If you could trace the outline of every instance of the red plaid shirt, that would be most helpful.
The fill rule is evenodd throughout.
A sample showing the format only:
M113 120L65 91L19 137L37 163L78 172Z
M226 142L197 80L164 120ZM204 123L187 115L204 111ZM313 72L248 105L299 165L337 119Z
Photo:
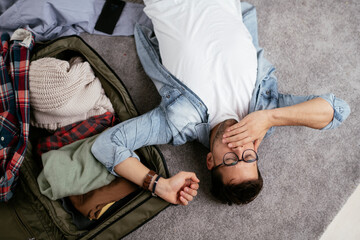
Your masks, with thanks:
M106 129L115 125L120 122L111 112L107 112L103 114L91 117L86 120L77 122L73 124L62 127L57 130L50 136L42 138L38 141L37 149L37 153L40 157L44 153L49 151L58 149L66 145L71 143L94 135L100 133Z
M19 31L27 31L29 41L21 41L17 40L11 41L9 35L5 33L1 35L0 52L0 202L9 200L13 195L20 168L26 151L29 132L30 104L29 101L29 84L28 79L29 75L30 53L34 44L34 35L28 31L22 29Z

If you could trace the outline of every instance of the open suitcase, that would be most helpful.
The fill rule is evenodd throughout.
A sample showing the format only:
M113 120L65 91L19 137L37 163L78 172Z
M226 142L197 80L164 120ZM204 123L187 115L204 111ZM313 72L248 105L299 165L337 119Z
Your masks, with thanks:
M90 229L80 230L73 224L71 215L64 209L60 201L53 201L41 194L36 180L41 170L41 164L35 160L32 154L34 149L29 141L26 156L20 169L20 175L16 192L13 198L8 203L0 203L0 240L31 239L120 239L146 222L168 206L170 204L159 198L152 197L151 193L140 189L122 200L121 204L117 204L115 208L111 208ZM90 63L96 75L100 80L104 89L121 121L137 116L138 114L132 100L120 79L98 54L79 37L71 36L57 39L46 43L38 43L32 53L31 61L46 57L53 57L64 60L68 60L74 56L81 56ZM169 177L168 169L161 153L155 146L142 147L137 152L145 165L165 177ZM30 136L36 133L30 131Z

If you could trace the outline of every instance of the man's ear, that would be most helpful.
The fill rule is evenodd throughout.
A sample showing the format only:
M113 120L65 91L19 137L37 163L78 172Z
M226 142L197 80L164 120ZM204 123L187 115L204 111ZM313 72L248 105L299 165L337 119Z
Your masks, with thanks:
M213 156L212 152L210 152L207 154L207 158L206 161L208 170L210 170L214 167L214 163Z

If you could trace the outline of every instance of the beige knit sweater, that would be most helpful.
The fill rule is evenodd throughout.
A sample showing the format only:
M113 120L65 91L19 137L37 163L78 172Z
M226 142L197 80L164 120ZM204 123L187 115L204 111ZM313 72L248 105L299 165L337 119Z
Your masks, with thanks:
M30 123L37 127L53 130L73 123L87 119L93 116L102 114L108 111L114 112L112 105L110 101L105 94L100 81L94 74L88 62L84 62L80 57L75 57L68 61L61 60L54 58L44 58L31 62L29 73L30 103L32 109L31 119Z

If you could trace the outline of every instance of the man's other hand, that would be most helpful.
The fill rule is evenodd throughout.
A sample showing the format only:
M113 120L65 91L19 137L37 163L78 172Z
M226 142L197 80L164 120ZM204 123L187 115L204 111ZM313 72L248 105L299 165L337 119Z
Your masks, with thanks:
M160 178L158 184L156 188L156 194L163 199L170 203L175 204L187 205L197 194L197 190L199 187L199 183L200 181L193 172L180 172L168 179Z
M229 148L235 148L246 144L250 142L254 142L254 150L257 152L258 147L263 139L266 133L271 126L270 118L267 110L262 110L254 112L249 114L245 117L239 122L227 128L223 136L223 143L227 143Z

